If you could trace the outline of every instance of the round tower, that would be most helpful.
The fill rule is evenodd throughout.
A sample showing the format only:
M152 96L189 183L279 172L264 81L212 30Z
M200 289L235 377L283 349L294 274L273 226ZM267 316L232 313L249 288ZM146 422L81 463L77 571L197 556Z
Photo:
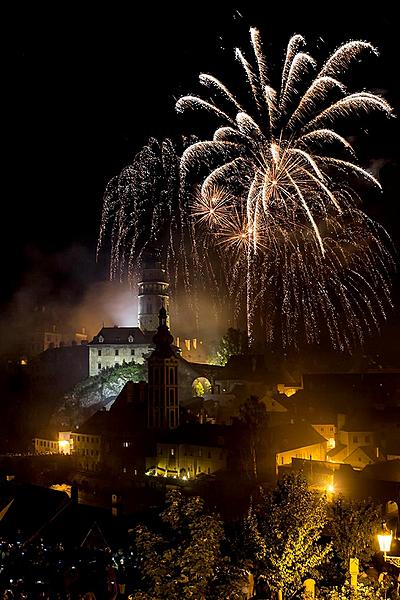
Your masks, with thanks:
M165 270L163 268L161 262L153 258L152 259L146 258L144 264L142 274L142 278L139 282L138 299L138 324L140 329L144 332L156 332L159 324L159 310L164 307L167 314L167 325L169 328L169 285Z

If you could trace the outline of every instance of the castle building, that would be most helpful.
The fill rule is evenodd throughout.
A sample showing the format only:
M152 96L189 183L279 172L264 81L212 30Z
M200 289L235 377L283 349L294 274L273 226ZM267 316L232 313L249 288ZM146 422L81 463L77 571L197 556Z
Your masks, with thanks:
M89 376L94 376L104 369L131 362L142 364L154 349L153 336L157 329L159 310L163 307L166 312L166 324L169 325L169 297L168 290L169 286L166 274L160 262L146 259L143 270L138 293L139 306L138 311L138 327L103 327L88 345L89 353Z

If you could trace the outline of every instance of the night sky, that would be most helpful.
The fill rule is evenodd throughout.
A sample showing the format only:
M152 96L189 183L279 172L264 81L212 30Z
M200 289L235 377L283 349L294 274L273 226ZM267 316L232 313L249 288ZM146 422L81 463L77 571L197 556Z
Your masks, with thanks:
M107 276L105 263L95 264L95 250L104 188L108 180L127 164L150 136L175 136L192 131L190 120L175 114L173 101L184 93L199 91L197 76L200 71L210 72L230 84L239 72L233 56L235 44L250 53L248 31L251 24L261 28L266 52L278 67L281 63L288 38L293 33L305 34L311 54L324 57L341 42L356 38L370 41L380 49L380 57L369 62L362 81L366 88L381 90L399 115L398 21L388 3L377 3L373 12L366 12L366 3L359 3L360 11L347 12L346 7L355 3L331 4L320 4L319 12L313 12L305 2L294 11L289 3L278 3L273 10L270 3L249 1L220 5L215 2L187 3L181 9L178 3L144 3L139 7L133 3L110 4L104 8L84 9L82 3L16 4L2 14L3 60L3 143L5 158L1 247L3 259L2 303L7 305L32 268L47 271L49 294L79 294L86 285ZM376 127L362 143L362 158L380 170L385 194L369 208L374 217L385 225L398 245L400 227L398 220L399 163L398 159L399 119Z

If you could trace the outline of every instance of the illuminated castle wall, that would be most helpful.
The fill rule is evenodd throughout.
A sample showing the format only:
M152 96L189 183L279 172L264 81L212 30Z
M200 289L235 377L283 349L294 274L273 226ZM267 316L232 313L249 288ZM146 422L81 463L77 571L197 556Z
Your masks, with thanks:
M169 285L165 271L162 267L161 263L153 258L146 258L138 291L138 327L103 327L88 345L89 349L89 375L93 376L98 374L101 370L129 362L143 363L146 356L150 354L154 347L153 336L159 326L159 312L161 307L165 308L167 315L167 323L169 327L169 296L168 291Z

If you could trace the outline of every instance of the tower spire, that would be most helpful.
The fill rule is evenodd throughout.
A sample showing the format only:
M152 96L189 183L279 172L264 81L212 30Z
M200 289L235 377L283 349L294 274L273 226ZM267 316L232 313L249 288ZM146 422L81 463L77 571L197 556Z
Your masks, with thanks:
M167 313L165 308L161 307L158 315L159 325L156 333L153 338L155 348L148 360L148 381L149 385L148 408L148 426L152 428L174 429L179 425L178 369L178 360L172 347L173 337L170 332L167 323Z

